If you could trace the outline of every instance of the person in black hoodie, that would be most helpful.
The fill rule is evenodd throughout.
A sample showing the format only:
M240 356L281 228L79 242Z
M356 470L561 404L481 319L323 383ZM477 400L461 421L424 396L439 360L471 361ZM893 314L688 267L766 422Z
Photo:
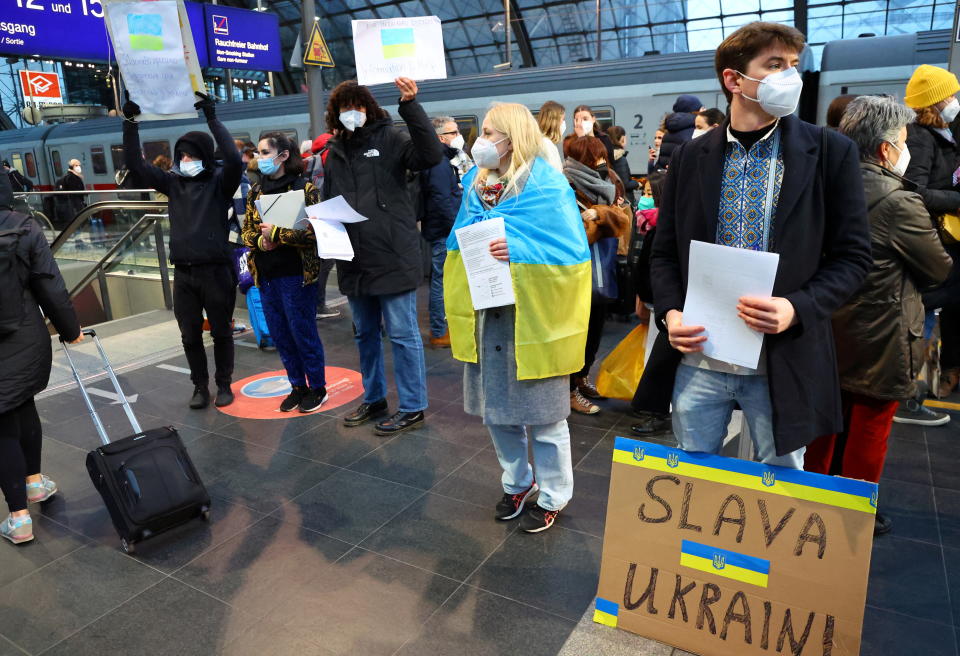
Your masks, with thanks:
M332 91L326 111L326 127L337 135L329 141L322 195L326 200L340 195L368 221L346 224L355 254L354 260L337 262L339 288L348 298L355 326L365 393L363 403L343 420L347 426L358 426L387 412L386 385L380 323L384 324L392 344L399 401L399 411L376 425L377 435L390 435L422 424L427 403L425 360L417 318L416 289L422 277L420 242L415 213L406 182L407 170L426 170L442 161L444 153L431 122L415 98L418 88L414 81L401 77L395 81L401 93L398 112L407 124L409 134L395 126L367 88L352 81L343 82Z
M666 117L664 123L667 131L662 140L656 169L664 169L668 167L672 156L675 150L688 141L692 140L695 127L696 114L705 109L698 97L689 94L679 95L673 106L673 113Z
M242 159L229 132L216 117L214 99L198 93L201 100L194 106L203 111L213 138L204 131L187 132L175 143L173 168L167 173L146 163L142 155L136 118L141 112L138 105L128 99L122 109L125 164L143 185L169 196L168 208L170 225L170 262L175 265L174 310L195 389L189 407L199 409L209 405L210 398L207 359L202 339L204 310L209 321L214 344L215 380L218 390L215 403L219 408L233 402L231 386L234 363L232 319L236 296L237 278L231 255L233 246L229 243L228 213L243 172ZM215 158L215 147L221 153L222 165Z
M33 540L33 533L28 504L46 501L58 491L56 483L40 472L42 429L33 397L46 387L51 369L52 355L51 341L43 319L45 314L64 340L74 343L82 340L81 328L59 270L40 227L25 214L13 211L13 192L7 172L0 171L0 254L0 261L10 265L3 267L4 296L0 302L0 359L3 363L3 374L0 378L0 483L10 514L0 525L0 535L16 544Z

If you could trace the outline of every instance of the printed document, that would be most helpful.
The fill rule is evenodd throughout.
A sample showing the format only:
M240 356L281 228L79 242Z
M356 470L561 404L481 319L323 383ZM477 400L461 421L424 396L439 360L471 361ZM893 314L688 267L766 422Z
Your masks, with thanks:
M498 260L491 255L489 249L490 242L496 239L505 237L505 225L502 217L496 217L467 226L455 231L465 269L474 309L478 310L515 304L515 299L509 263Z
M354 223L366 221L367 218L356 212L341 195L320 203L305 207L306 215L312 218L336 221L342 223Z
M711 358L754 369L758 366L764 334L751 329L738 315L737 306L742 296L771 297L779 261L779 254L741 249L692 240L690 246L687 292L683 313L683 325L704 325L707 339L703 344L703 354Z
M308 218L300 223L309 223L315 233L317 244L318 256L323 259L332 259L352 261L355 254L348 234L343 223L321 219Z
M293 229L298 220L306 218L304 193L301 189L277 194L265 194L255 201L255 205L263 223L275 225L281 228Z

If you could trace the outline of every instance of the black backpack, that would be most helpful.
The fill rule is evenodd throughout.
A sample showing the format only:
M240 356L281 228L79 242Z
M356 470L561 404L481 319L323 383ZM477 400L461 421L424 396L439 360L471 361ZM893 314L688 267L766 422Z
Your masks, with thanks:
M4 225L9 218L23 217L15 227L0 227L0 289L5 290L0 296L0 336L15 332L20 326L24 317L24 291L28 276L28 268L19 251L21 237L29 233L28 223L31 217L9 211L0 215L0 226Z

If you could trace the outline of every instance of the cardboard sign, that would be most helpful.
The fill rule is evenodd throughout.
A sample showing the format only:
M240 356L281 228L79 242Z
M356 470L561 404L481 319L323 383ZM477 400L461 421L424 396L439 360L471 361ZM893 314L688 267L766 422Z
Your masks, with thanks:
M795 656L847 656L859 654L878 490L877 484L698 453L617 437L615 444L600 578L594 620L696 653L714 656L788 654Z
M392 82L396 77L407 77L415 80L446 79L445 55L440 18L433 16L424 17L366 20L352 20L353 38L358 84L368 85Z
M54 72L44 72L20 70L19 75L23 97L27 104L62 104L63 100L61 86L58 74Z

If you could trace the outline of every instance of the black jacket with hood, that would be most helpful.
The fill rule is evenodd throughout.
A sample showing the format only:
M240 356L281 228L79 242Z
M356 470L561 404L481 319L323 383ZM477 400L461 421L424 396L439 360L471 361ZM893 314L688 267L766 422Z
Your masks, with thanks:
M397 294L415 289L422 279L420 236L416 226L417 218L407 186L407 170L420 171L438 164L444 157L442 146L431 123L420 104L412 100L399 103L399 113L406 123L410 134L394 126L389 117L373 119L348 138L337 136L329 141L322 195L325 200L342 195L352 208L369 220L345 225L355 253L353 261L337 261L339 289L348 296Z
M213 119L207 123L214 140L205 132L197 131L185 133L176 143L174 150L174 165L172 171L164 171L145 162L142 156L137 122L123 120L124 155L126 166L143 186L155 189L169 198L170 242L170 261L175 265L192 265L218 263L232 264L231 252L233 247L229 242L228 210L233 206L233 196L239 185L244 168L241 157L230 134L219 120ZM195 177L187 177L179 173L179 165L183 152L203 160L204 170ZM215 161L215 147L222 155L222 166Z
M681 145L692 140L693 132L695 128L695 114L689 113L672 113L665 120L666 133L662 139L659 156L656 166L657 169L666 169L670 163L673 154Z
M50 336L44 321L45 314L63 338L71 342L78 337L81 329L62 277L41 229L33 220L21 213L12 211L13 193L7 174L0 170L0 230L16 229L21 226L27 230L18 241L18 256L21 263L24 285L21 290L5 289L3 294L22 293L23 317L19 329L11 333L0 335L0 360L3 364L3 374L0 378L0 413L5 413L22 405L46 387L51 369L52 353Z

